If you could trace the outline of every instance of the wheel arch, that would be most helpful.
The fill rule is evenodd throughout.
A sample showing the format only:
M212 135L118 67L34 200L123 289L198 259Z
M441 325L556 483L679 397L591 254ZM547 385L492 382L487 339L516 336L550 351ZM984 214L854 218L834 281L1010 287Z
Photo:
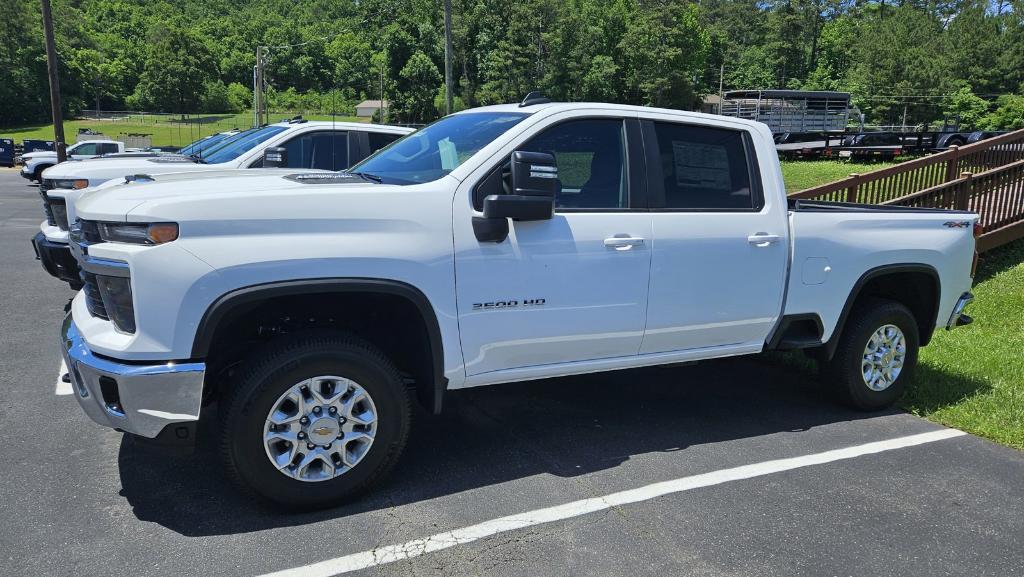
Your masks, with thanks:
M918 324L920 346L926 346L930 340L935 328L941 294L941 283L939 274L934 267L921 263L899 263L879 266L866 271L854 284L840 313L836 325L824 346L827 360L833 357L850 314L861 298L879 296L892 299L908 307L913 314Z
M447 380L444 376L443 342L440 328L435 310L424 293L410 284L395 280L367 278L321 278L292 280L259 284L235 289L215 299L203 315L197 327L191 350L191 359L207 358L216 345L218 331L265 303L274 299L331 295L379 295L404 300L418 312L427 341L429 366L424 372L426 379L417 380L416 391L419 402L435 414L441 411L443 398L447 385Z

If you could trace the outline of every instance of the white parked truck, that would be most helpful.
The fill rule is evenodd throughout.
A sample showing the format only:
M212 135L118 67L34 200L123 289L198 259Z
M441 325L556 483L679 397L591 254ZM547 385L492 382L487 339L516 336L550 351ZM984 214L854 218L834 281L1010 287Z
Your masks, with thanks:
M68 160L84 160L112 154L125 153L126 149L123 142L110 140L85 140L68 147L66 153ZM20 171L21 176L31 181L41 182L43 172L48 169L58 164L56 151L36 151L22 154L17 161L23 165Z
M282 167L330 170L335 172L367 157L370 153L411 132L411 128L360 123L332 122L308 122L299 118L232 134L219 134L197 142L185 149L186 154L150 154L144 157L118 157L97 159L87 162L65 162L44 171L40 187L46 217L32 241L34 251L44 269L51 275L77 289L81 286L80 272L68 245L69 222L75 220L74 205L76 199L111 180L123 184L125 178L134 179L140 175L150 179L161 174L188 172L197 177L222 173L226 170L268 167Z
M771 134L764 124L729 117L611 104L551 103L534 95L522 103L472 109L442 118L339 174L278 174L116 187L80 200L73 236L86 281L62 327L62 349L80 405L94 421L160 444L193 443L198 421L215 401L225 468L241 487L274 502L300 508L333 505L377 484L396 462L409 436L412 398L438 413L448 389L758 353L767 349L807 349L821 362L828 384L844 402L865 411L889 406L899 396L932 332L969 322L975 213L817 202L788 202Z

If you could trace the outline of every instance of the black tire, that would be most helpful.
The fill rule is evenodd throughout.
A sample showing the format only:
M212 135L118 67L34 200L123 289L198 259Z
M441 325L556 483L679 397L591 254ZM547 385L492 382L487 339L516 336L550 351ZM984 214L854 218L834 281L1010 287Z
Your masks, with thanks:
M411 397L393 363L376 347L353 335L333 331L306 333L279 339L256 351L244 361L242 372L221 401L221 452L228 474L239 487L271 503L293 510L307 510L338 505L381 482L396 464L404 448L409 433L411 416ZM309 377L331 375L346 377L356 382L370 395L377 410L377 428L375 437L365 455L354 467L333 479L314 482L297 480L277 470L268 457L262 439L267 417L272 406L287 389Z
M880 410L891 406L903 393L917 363L919 344L919 333L916 319L907 307L897 302L883 299L870 299L854 308L845 325L833 358L822 366L822 375L840 401L849 406L859 410L870 411ZM889 324L896 326L903 333L905 348L903 367L895 381L883 390L874 390L867 385L862 370L865 351L869 341L877 330Z
M34 171L32 180L36 182L41 184L42 180L42 174L44 170L51 167L51 165L42 165L37 167Z

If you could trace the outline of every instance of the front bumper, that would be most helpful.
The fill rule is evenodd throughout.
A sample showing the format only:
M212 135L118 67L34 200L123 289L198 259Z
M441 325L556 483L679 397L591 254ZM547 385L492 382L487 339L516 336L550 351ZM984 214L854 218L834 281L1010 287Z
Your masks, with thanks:
M34 176L27 165L24 165L20 171L20 175L24 178L29 180L33 180Z
M199 418L205 373L205 363L183 363L167 362L148 364L129 364L98 356L91 352L69 313L63 323L61 333L61 351L68 370L76 399L89 417L98 424L150 439L174 439L183 444L193 441L195 426Z
M82 287L78 264L74 257L68 244L56 243L47 239L43 233L39 232L32 238L32 243L36 256L47 273L63 281L67 282L76 290Z

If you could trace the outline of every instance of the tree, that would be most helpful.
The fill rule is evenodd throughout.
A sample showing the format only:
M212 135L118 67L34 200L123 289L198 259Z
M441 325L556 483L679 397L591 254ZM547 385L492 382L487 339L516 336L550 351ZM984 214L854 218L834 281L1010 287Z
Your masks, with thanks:
M435 117L434 96L441 81L441 76L437 68L429 57L418 51L410 58L399 74L405 85L396 100L401 114L410 122L423 122Z
M140 108L179 113L193 112L199 109L205 92L207 82L215 77L217 72L212 54L197 36L184 26L173 25L156 27L151 37L151 44L139 82L132 96L132 102Z
M250 109L252 106L253 93L251 89L237 82L233 82L227 86L227 95L229 106L228 110L234 112L239 112Z
M943 111L946 118L951 121L958 121L962 129L972 129L978 127L989 110L989 102L975 95L970 86L963 86L949 98L943 106Z
M986 116L981 123L983 128L987 130L1015 130L1024 128L1024 96L1016 95L1003 95L997 99L996 103L997 107L993 112Z

